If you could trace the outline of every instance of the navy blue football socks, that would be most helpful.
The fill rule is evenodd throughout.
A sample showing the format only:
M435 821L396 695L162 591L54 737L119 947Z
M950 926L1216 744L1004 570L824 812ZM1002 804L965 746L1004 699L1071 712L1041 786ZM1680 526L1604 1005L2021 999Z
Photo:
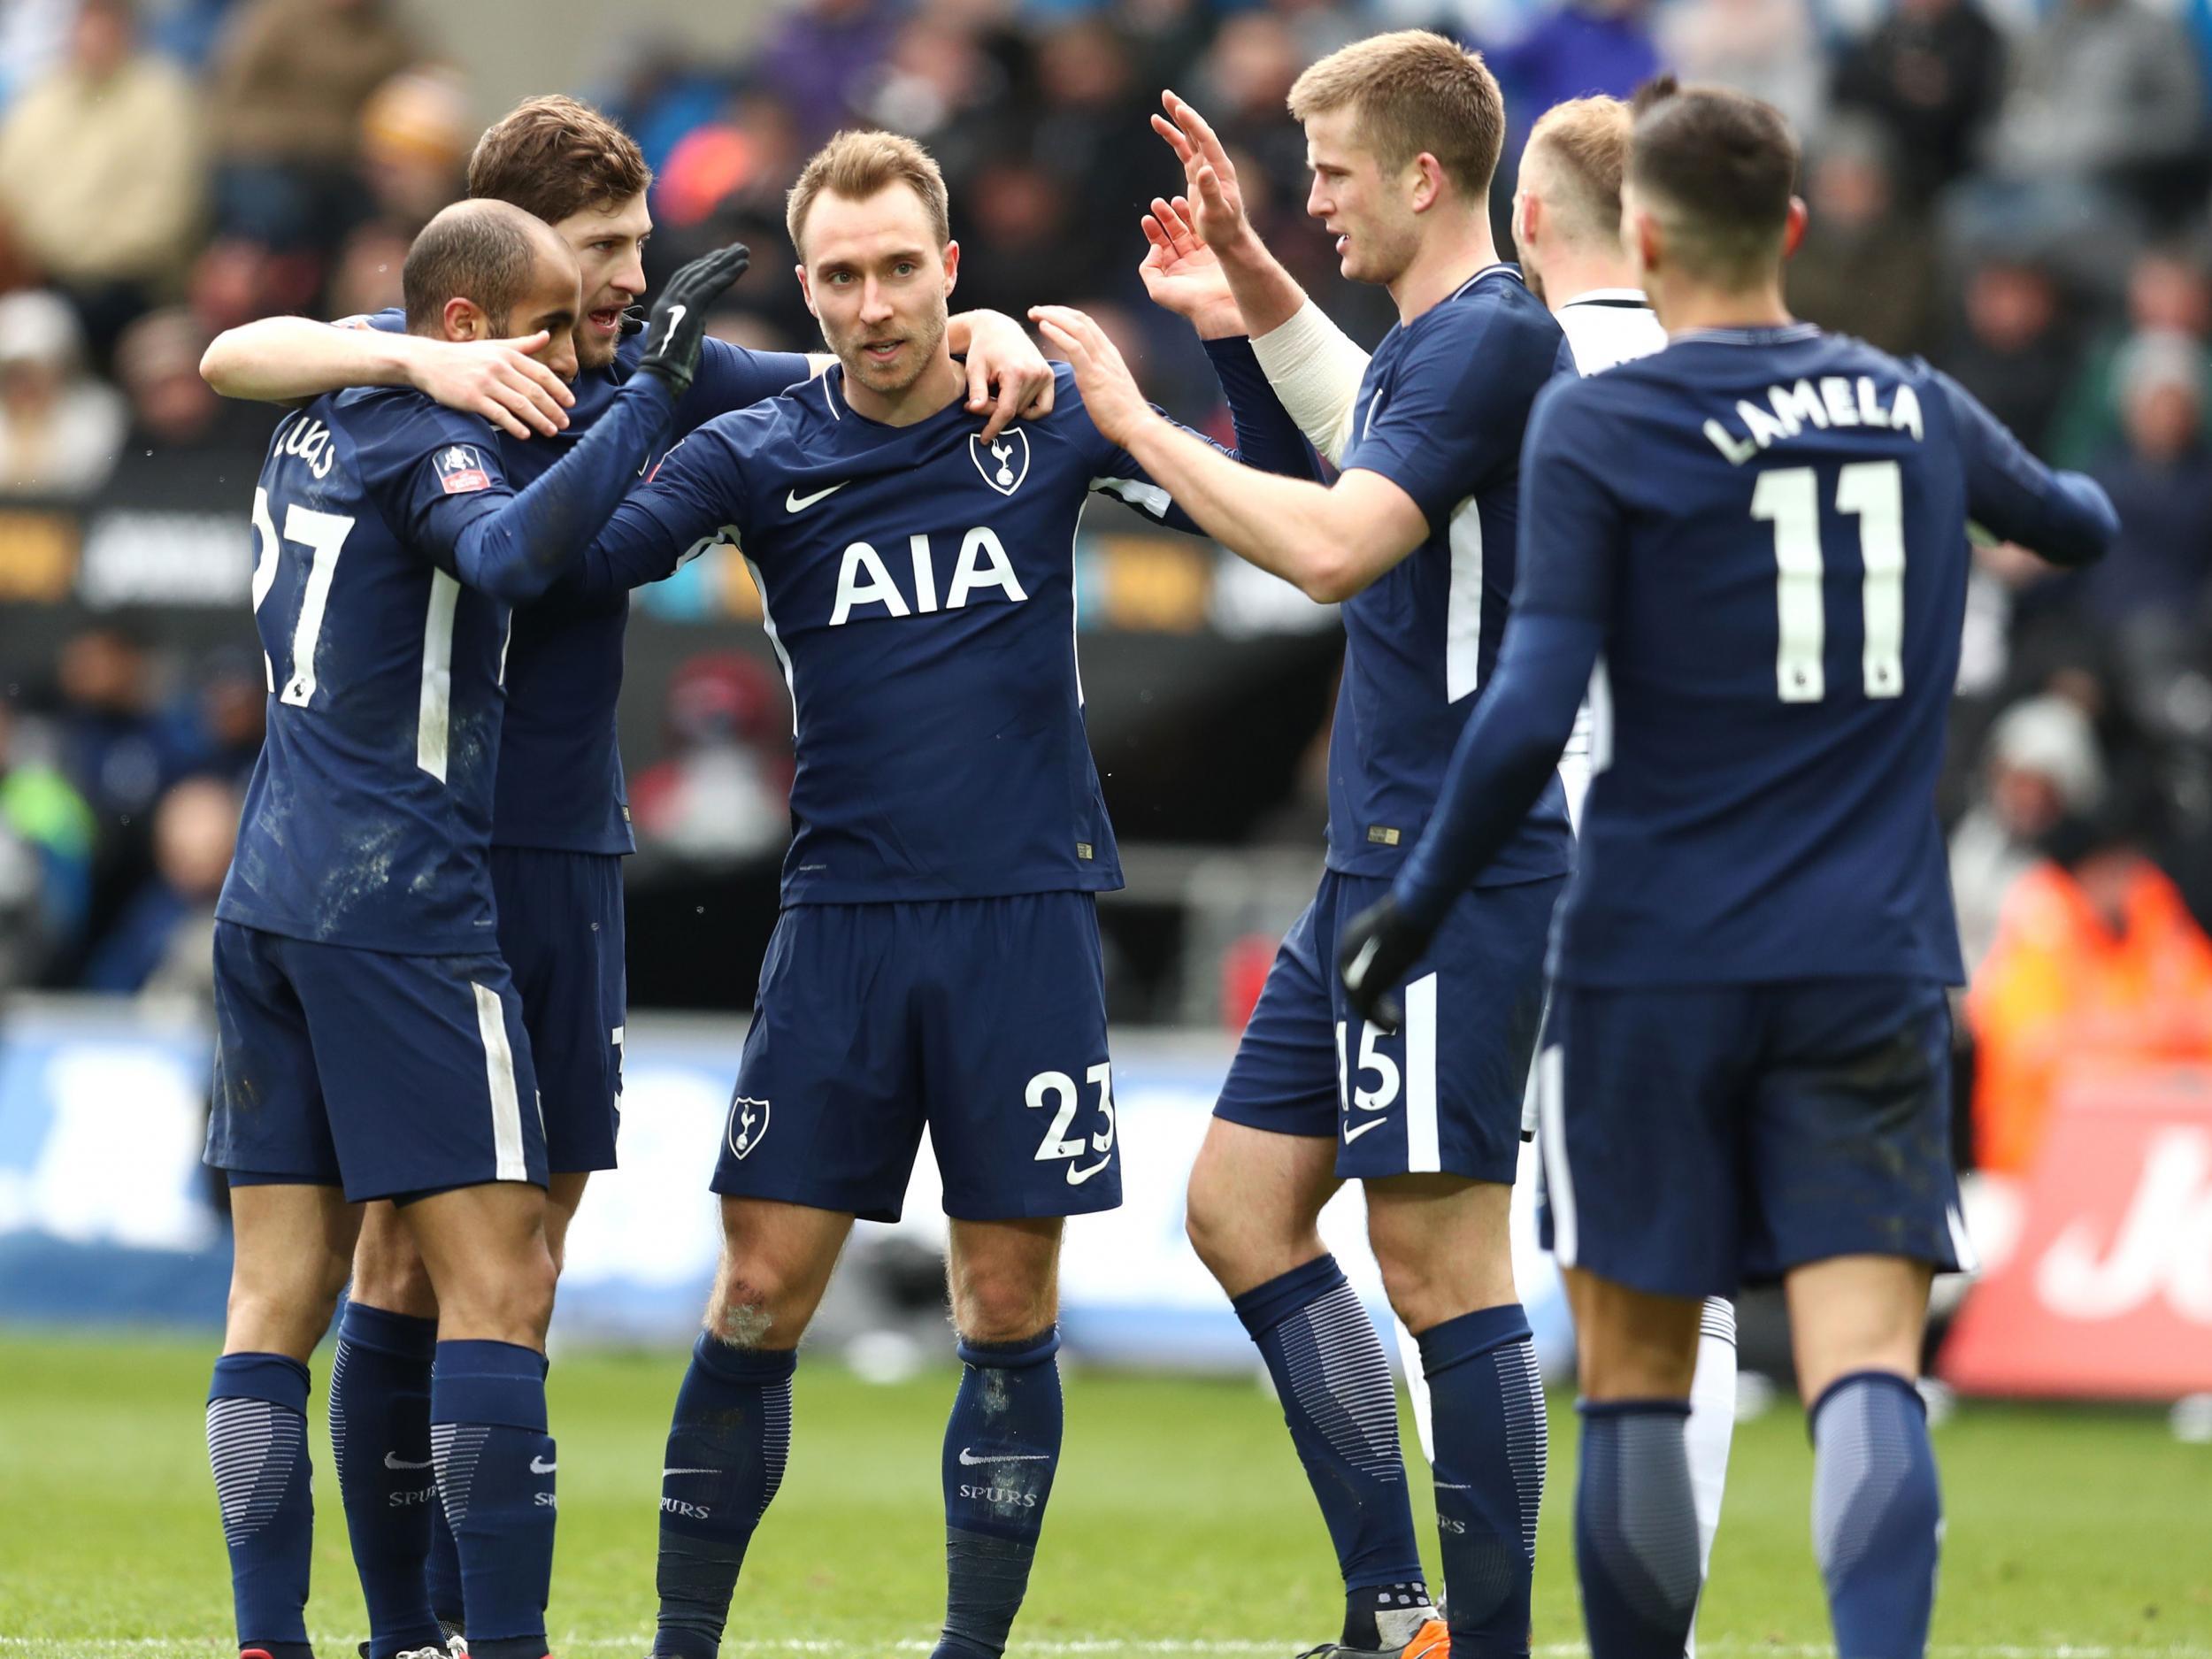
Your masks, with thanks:
M544 1357L533 1348L491 1340L444 1340L436 1345L431 1390L431 1443L439 1494L458 1548L472 1659L544 1659L547 1607L555 1539L555 1443L547 1432Z
M678 1395L664 1455L657 1571L659 1611L654 1654L673 1659L715 1659L748 1545L781 1481L788 1455L795 1351L738 1348L702 1333Z
M1693 1624L1701 1586L1698 1525L1684 1434L1689 1404L1681 1399L1583 1402L1582 1445L1575 1525L1576 1554L1592 1659L1681 1659Z
M1813 1525L1815 1552L1825 1583L1839 1659L1901 1659L1924 1652L1932 1606L1942 1521L1940 1492L1923 1402L1911 1381L1890 1372L1857 1371L1840 1378L1825 1388L1809 1413L1815 1451Z
M312 1517L305 1410L311 1381L306 1365L283 1356L265 1352L223 1355L213 1368L205 1415L207 1445L231 1566L238 1645L263 1648L275 1659L305 1659L310 1651L304 1624L312 1540Z
M1002 1653L1025 1592L1062 1445L1064 1418L1056 1328L1007 1343L958 1342L964 1371L948 1423L943 1447L943 1488L947 1531L948 1575L947 1615L933 1659L995 1659Z
M329 1389L330 1432L350 1544L369 1616L369 1659L389 1659L402 1652L442 1645L424 1572L438 1495L430 1444L430 1390L436 1338L436 1323L349 1302L342 1318Z
M445 1625L465 1630L465 1608L458 1547L442 1504L433 1504L429 1548L426 1567L426 1587L434 1615Z
M1275 1385L1287 1425L1333 1542L1348 1595L1345 1641L1350 1645L1372 1626L1372 1599L1355 1593L1423 1580L1399 1439L1395 1388L1375 1327L1332 1255L1325 1255L1232 1299L1234 1309L1258 1348Z
M1529 1652L1531 1597L1537 1524L1548 1456L1547 1410L1525 1310L1514 1302L1461 1315L1423 1331L1417 1338L1431 1396L1435 1497L1453 1652L1463 1659L1517 1659Z

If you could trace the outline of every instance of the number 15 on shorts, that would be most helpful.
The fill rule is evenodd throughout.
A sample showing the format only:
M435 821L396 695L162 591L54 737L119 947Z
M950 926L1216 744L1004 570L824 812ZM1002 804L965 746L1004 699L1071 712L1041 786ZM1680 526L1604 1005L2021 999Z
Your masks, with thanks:
M1053 1115L1034 1157L1038 1163L1065 1161L1067 1184L1079 1187L1110 1165L1117 1126L1109 1062L1089 1066L1085 1078L1096 1092L1094 1109L1098 1127L1088 1135L1070 1133L1083 1106L1083 1093L1070 1073L1056 1071L1041 1071L1029 1080L1025 1093L1025 1104L1033 1110L1050 1108Z

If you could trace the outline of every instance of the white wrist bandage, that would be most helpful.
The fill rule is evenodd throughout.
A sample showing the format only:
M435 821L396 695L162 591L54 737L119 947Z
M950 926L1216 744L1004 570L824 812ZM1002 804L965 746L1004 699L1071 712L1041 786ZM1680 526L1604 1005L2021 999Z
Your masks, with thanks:
M1340 461L1351 436L1357 392L1370 358L1310 298L1298 312L1275 330L1252 338L1251 345L1279 399L1306 436L1332 464Z

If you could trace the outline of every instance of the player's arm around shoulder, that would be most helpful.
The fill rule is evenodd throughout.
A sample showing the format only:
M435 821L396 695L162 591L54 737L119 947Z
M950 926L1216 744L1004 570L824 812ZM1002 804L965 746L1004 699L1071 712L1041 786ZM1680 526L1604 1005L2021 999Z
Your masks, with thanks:
M574 394L551 370L528 355L545 344L542 334L511 340L453 342L412 334L380 318L333 325L298 316L266 318L227 330L208 345L200 364L203 379L221 396L242 400L299 405L330 393L357 387L411 387L457 411L480 416L517 438L565 429Z

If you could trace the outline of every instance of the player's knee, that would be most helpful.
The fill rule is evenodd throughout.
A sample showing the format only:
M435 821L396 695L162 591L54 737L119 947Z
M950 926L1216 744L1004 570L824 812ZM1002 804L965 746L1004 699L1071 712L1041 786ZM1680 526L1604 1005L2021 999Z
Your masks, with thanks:
M972 1274L960 1285L954 1298L954 1319L959 1336L971 1342L1003 1343L1023 1340L1053 1325L1056 1318L1056 1295L1051 1281L1039 1282L1023 1274Z
M1242 1277L1248 1256L1249 1217L1233 1203L1228 1184L1211 1161L1202 1158L1194 1169L1187 1190L1185 1231L1195 1254L1217 1279Z
M428 1273L419 1254L403 1239L372 1242L365 1236L352 1263L351 1299L384 1310L420 1317L434 1317L439 1305Z
M769 1346L772 1336L795 1340L796 1333L785 1328L791 1323L788 1312L780 1306L785 1288L772 1275L754 1270L736 1271L726 1263L710 1298L704 1328L714 1340L739 1348L758 1348Z

